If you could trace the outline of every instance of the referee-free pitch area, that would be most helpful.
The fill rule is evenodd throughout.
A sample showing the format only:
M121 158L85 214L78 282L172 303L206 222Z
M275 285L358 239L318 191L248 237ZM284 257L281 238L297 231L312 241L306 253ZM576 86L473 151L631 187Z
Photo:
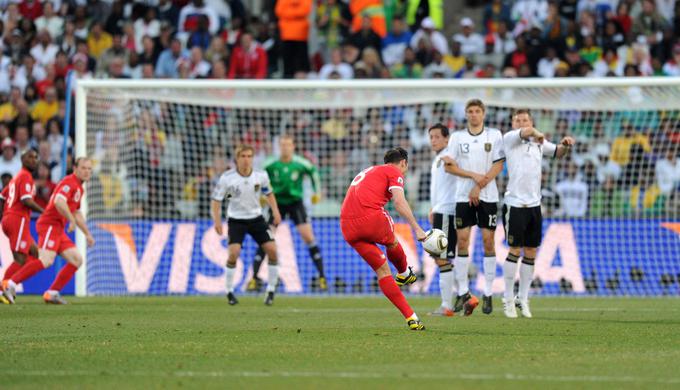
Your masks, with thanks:
M72 298L69 306L45 306L38 297L20 296L16 306L0 306L0 351L2 358L0 388L259 388L351 388L418 389L462 387L478 389L505 388L680 388L680 299L584 298L536 298L532 300L533 319L505 319L499 299L494 299L495 311L490 317L477 311L470 317L427 317L426 313L437 306L438 298L409 298L428 329L423 332L409 331L397 310L383 297L314 298L277 296L274 307L264 307L261 298L240 296L240 304L231 308L222 297L184 297Z

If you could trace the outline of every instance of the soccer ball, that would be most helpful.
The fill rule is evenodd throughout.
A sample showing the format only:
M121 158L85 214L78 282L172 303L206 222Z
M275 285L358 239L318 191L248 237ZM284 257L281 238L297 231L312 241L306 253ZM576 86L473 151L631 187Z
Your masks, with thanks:
M445 233L439 229L431 229L426 232L426 237L422 244L423 247L426 252L433 256L440 256L447 248L448 244L448 240Z

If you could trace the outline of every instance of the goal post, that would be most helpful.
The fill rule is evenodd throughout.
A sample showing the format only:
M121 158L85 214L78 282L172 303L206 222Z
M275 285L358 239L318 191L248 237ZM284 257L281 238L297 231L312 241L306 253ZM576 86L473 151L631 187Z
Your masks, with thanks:
M430 152L426 128L439 121L454 130L464 128L464 103L471 98L480 98L487 105L487 124L507 132L512 108L531 108L536 126L555 142L565 135L576 136L578 144L566 160L544 162L544 243L536 260L535 294L658 295L678 292L680 281L680 214L677 165L680 135L680 78L641 78L303 81L147 80L78 80L76 88L76 156L93 156L96 168L83 205L97 244L89 250L81 233L76 236L78 249L88 256L76 279L77 295L174 294L222 294L227 243L213 232L205 206L214 178L231 164L232 149L241 142L255 145L255 166L260 169L278 153L278 138L285 133L294 135L298 153L316 165L321 176L323 202L312 206L307 191L305 201L325 263L331 294L378 292L372 272L343 241L338 222L339 207L349 180L365 166L379 163L385 148L404 145L410 152L411 168L407 178L406 194L422 224L428 226ZM294 294L316 293L316 271L304 245L291 221L277 229L276 240L280 252L282 291ZM421 273L421 281L410 288L412 293L437 293L436 265L417 245L408 226L396 220L395 233L405 247L409 263ZM247 240L237 267L236 286L243 291L252 274L253 242ZM497 230L498 271L494 291L502 291L501 265L507 253L502 227ZM481 235L475 231L469 252L480 270L482 255ZM472 266L472 289L481 287L481 277ZM501 194L508 180L506 171L498 179Z

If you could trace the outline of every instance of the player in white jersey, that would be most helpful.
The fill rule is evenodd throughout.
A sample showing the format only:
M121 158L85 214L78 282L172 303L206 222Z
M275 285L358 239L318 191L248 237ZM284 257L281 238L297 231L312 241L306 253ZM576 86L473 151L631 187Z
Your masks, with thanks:
M485 107L480 99L471 99L466 104L465 112L468 124L467 129L455 132L451 137L449 143L450 156L441 158L446 162L446 171L459 177L456 189L456 226L458 237L458 253L454 261L454 270L458 286L458 295L454 308L455 313L464 310L464 315L470 315L478 303L478 299L470 294L469 289L468 270L470 262L468 252L471 227L475 225L482 229L484 252L484 260L483 264L485 283L483 302L483 312L489 315L492 311L492 285L496 275L496 264L494 236L497 223L497 205L499 198L495 178L502 171L505 158L503 148L502 133L497 129L484 127Z
M222 202L226 198L229 202L227 213L229 242L226 269L226 286L227 296L230 306L239 303L234 294L233 279L237 260L240 254L245 235L249 234L262 248L268 256L268 283L265 304L272 305L278 278L277 253L273 234L263 216L260 198L263 194L272 212L274 227L281 223L281 216L266 172L253 169L253 163L254 149L247 145L241 145L235 150L236 167L222 174L212 194L211 213L216 233L222 237L223 231L221 216Z
M448 248L439 257L434 259L439 268L439 285L442 301L440 307L429 315L454 316L452 300L453 294L457 291L453 269L453 261L457 239L455 227L455 210L456 206L455 193L457 177L445 171L444 164L440 158L449 154L448 143L450 136L448 128L439 122L428 129L431 148L436 154L431 167L431 175L430 192L431 208L429 214L430 222L433 228L441 229L448 237Z
M558 146L546 140L544 135L533 127L533 121L529 109L519 109L514 112L512 118L512 130L504 134L504 145L508 169L509 181L505 195L502 213L507 243L511 248L503 266L505 289L503 301L505 315L510 318L517 318L514 294L514 283L518 260L523 248L524 252L520 268L520 281L518 302L522 315L528 318L532 317L528 302L528 292L532 280L537 249L540 245L542 234L541 195L542 157L560 158L567 154L574 141L572 137L564 137Z

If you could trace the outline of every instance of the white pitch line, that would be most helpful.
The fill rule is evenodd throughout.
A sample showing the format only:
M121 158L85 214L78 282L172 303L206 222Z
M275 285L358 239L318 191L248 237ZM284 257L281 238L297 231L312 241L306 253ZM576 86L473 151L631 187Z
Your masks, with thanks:
M434 374L422 373L397 373L393 374L362 372L326 372L304 371L176 371L172 372L146 371L129 371L121 372L105 370L79 371L57 370L45 370L43 371L3 371L3 375L15 377L47 376L60 377L100 377L104 376L127 377L180 377L203 378L230 378L237 377L250 378L319 378L342 379L400 379L407 378L427 380L467 380L490 381L541 382L567 382L576 383L580 382L601 383L607 382L620 383L668 384L680 384L680 378L654 378L630 376L563 376L541 375L526 375L509 373L501 374L481 374L447 373Z

